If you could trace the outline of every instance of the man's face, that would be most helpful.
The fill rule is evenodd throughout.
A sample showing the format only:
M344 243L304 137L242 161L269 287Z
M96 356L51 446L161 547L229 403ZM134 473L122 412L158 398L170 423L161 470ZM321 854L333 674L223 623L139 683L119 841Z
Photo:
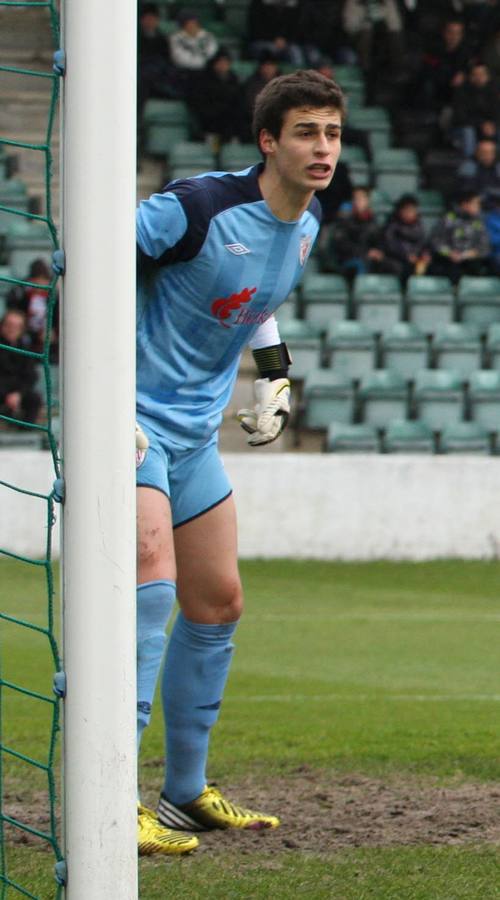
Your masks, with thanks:
M6 315L0 329L0 337L6 342L10 344L16 343L21 337L23 335L25 324L24 316L13 312Z
M457 22L450 22L446 24L443 32L445 43L449 48L455 48L462 41L463 35L463 27L461 23Z
M496 154L496 146L494 142L488 141L481 141L477 143L476 152L476 157L479 163L484 166L491 166L495 162Z
M268 161L274 165L276 171L283 182L283 187L306 193L327 188L332 179L341 149L341 116L339 110L332 107L313 108L305 107L291 109L286 113L279 138L275 139L268 131L261 132L261 145Z

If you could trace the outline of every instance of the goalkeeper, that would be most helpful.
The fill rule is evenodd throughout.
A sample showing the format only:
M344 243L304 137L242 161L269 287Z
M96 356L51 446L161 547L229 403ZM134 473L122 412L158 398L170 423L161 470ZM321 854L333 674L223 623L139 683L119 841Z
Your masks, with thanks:
M254 131L264 162L238 173L214 172L175 182L140 204L137 216L138 268L137 393L138 577L137 606L138 743L149 720L156 683L164 655L161 690L166 732L166 770L157 813L139 806L139 850L143 853L185 853L197 846L196 832L216 828L275 828L279 823L277 816L241 808L206 783L206 768L210 731L217 720L233 651L233 636L244 606L237 562L236 516L231 488L217 449L218 429L232 392L242 351L249 344L256 362L255 407L238 413L251 447L273 442L286 425L290 409L289 356L272 313L297 285L320 227L320 205L313 193L329 186L339 156L344 97L335 82L313 71L301 71L274 79L258 94L254 115ZM176 597L180 607L165 654L165 631Z

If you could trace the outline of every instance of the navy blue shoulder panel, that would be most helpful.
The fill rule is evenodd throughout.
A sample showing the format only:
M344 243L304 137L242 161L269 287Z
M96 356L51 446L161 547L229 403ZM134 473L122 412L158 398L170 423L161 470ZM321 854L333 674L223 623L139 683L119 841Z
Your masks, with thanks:
M187 231L175 246L166 250L156 262L161 266L192 259L198 254L205 240L212 219L226 209L245 203L257 202L263 200L257 180L263 165L253 166L245 175L226 173L222 175L208 174L202 176L174 181L164 188L163 193L173 193L183 207L188 223Z
M322 208L318 198L314 195L308 207L308 211L316 218L319 224L321 224L322 218Z

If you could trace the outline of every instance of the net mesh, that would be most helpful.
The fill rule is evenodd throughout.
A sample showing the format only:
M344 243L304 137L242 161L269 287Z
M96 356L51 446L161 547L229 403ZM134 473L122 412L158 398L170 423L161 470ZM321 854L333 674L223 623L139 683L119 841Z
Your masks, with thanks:
M60 462L58 449L57 362L54 358L54 332L57 326L58 236L53 210L53 148L61 72L46 64L27 69L0 56L0 76L13 96L28 93L31 84L44 84L47 101L40 130L32 139L16 140L10 133L8 111L0 120L0 245L4 258L0 270L0 302L15 289L39 291L46 299L45 322L39 346L25 348L0 342L0 353L27 357L35 363L38 380L37 389L44 403L36 421L3 406L0 416L0 447L34 446L48 449L51 461L47 492L34 490L0 479L0 488L36 506L45 530L43 557L26 555L1 545L3 585L1 606L2 642L0 682L0 900L12 894L38 899L32 887L23 886L23 866L9 852L10 846L41 845L52 852L57 874L63 864L57 821L57 759L60 718L60 698L51 688L52 679L61 668L54 617L56 595L53 554L55 515L59 497ZM54 54L59 47L59 13L55 2L0 2L0 13L4 24L15 25L14 17L19 16L15 33L22 35L28 11L46 10L38 23L46 26L48 43ZM9 155L14 153L24 159L37 158L41 167L41 209L33 210L23 182L9 174ZM23 274L22 264L39 255L55 261L52 277L41 283ZM27 664L31 651L41 640L48 660L43 672ZM25 567L19 581L23 602L13 607L8 583L20 566ZM16 665L15 648L27 648L23 666ZM63 888L55 879L53 897L60 898ZM33 572L42 579L37 593ZM32 705L43 706L43 714L34 713ZM43 609L32 597L43 597ZM46 723L40 733L40 721ZM36 88L30 100L37 97Z

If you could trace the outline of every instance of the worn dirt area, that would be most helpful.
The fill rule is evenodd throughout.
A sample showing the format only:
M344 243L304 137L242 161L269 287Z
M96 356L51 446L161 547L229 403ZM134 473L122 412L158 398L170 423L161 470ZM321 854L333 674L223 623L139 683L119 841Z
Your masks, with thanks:
M342 775L301 767L289 774L257 780L251 777L221 786L229 798L241 805L278 814L283 824L278 830L258 832L219 831L202 834L200 849L253 853L256 849L272 854L290 850L327 854L342 848L355 847L384 847L415 844L448 845L465 845L469 843L500 843L500 783L459 783L442 786L434 779L396 776L382 780L353 775ZM48 817L44 808L44 797L32 798L27 803L22 796L11 794L6 800L4 811L40 831L48 831ZM17 829L7 826L7 840L24 843L36 840ZM156 796L146 794L143 801L154 807Z

